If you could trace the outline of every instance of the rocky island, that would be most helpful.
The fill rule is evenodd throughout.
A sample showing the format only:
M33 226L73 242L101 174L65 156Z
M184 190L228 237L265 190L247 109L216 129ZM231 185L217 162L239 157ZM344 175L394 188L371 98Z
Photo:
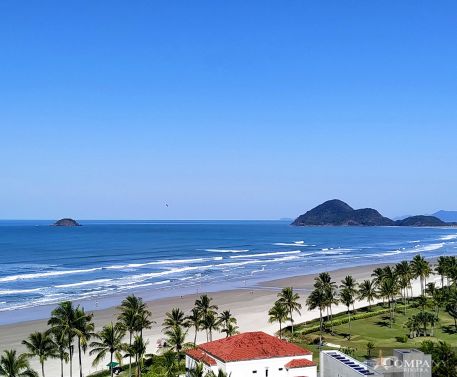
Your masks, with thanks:
M291 225L298 226L440 226L455 225L455 223L447 223L433 216L414 216L408 217L402 220L395 221L389 218L382 216L377 210L370 208L358 209L354 209L346 203L337 199L333 199L323 203L296 218Z
M78 222L73 219L69 218L64 218L57 221L53 224L54 226L67 227L82 226Z

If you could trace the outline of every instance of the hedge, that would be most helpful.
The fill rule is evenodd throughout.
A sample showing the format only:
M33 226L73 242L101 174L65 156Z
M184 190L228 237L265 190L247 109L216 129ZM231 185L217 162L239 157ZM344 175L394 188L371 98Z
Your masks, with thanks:
M391 312L389 308L385 308L387 309L383 309L371 312L365 312L351 315L351 321L353 321L373 317ZM335 319L332 321L327 321L324 325L324 329L327 330L331 329L333 322L333 326L339 326L348 323L349 319L347 315L343 318ZM320 330L320 324L306 327L302 328L304 329L297 328L297 333L304 335L316 332ZM407 308L412 305L406 305ZM403 305L400 309L404 309Z

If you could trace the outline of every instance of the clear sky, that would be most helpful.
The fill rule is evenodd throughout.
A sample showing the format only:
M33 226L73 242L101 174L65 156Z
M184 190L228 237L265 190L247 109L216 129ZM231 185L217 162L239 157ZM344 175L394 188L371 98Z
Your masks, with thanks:
M8 1L0 1L0 218L57 218L65 216L87 219L270 219L295 216L327 199L340 198L357 208L371 206L390 216L433 212L438 209L457 209L457 5L456 1L338 1L196 1Z

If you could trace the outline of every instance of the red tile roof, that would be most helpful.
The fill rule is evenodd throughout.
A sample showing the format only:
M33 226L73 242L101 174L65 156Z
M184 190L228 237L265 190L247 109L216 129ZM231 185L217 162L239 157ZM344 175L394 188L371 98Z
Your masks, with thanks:
M216 365L216 361L211 357L198 348L194 348L196 349L191 349L186 351L186 354L193 358L193 359L197 361L202 362L209 366Z
M301 368L306 367L317 366L315 365L317 364L312 361L305 359L293 359L284 366L288 369L297 368Z
M313 354L310 351L288 342L262 332L249 332L203 344L197 347L211 356L225 362L230 362L246 360L261 359L265 359L277 357L300 356Z

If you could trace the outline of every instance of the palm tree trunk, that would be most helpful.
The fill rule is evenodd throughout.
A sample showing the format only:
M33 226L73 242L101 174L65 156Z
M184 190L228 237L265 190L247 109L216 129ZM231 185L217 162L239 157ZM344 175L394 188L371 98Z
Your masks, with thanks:
M61 364L61 377L63 377L64 373L63 372L63 358L62 357L60 358Z
M330 313L331 329L331 333L333 336L334 331L333 330L333 318L332 307L330 304Z
M404 291L405 295L404 293L404 314L406 317L406 309L407 311L406 306L406 302L407 290L405 287Z
M72 372L73 374L72 367L72 360L73 354L72 349L71 340L69 337L69 350L70 372L70 377L72 377Z
M132 342L132 331L130 331L129 334L129 377L133 376L132 375L132 364L131 366L132 360L131 354Z
M322 331L323 323L322 310L320 307L320 342L319 347L321 347L322 343Z
M193 341L194 344L194 348L196 345L197 331L198 331L197 327L195 327L194 343Z
M292 310L290 310L290 314L291 326L291 331L293 337L294 334L294 324L292 314Z
M78 349L79 363L80 377L83 377L82 368L82 364L81 347L81 341L79 337L78 338Z
M42 377L45 377L44 365L44 361L42 361L41 364L42 373Z
M111 352L110 355L110 373L111 377L113 377L113 369L112 365L113 361L113 352Z
M351 319L350 308L348 305L348 312L347 310L349 322L349 342L351 339Z
M280 320L279 323L280 328L279 333L280 339L282 339L282 323Z

